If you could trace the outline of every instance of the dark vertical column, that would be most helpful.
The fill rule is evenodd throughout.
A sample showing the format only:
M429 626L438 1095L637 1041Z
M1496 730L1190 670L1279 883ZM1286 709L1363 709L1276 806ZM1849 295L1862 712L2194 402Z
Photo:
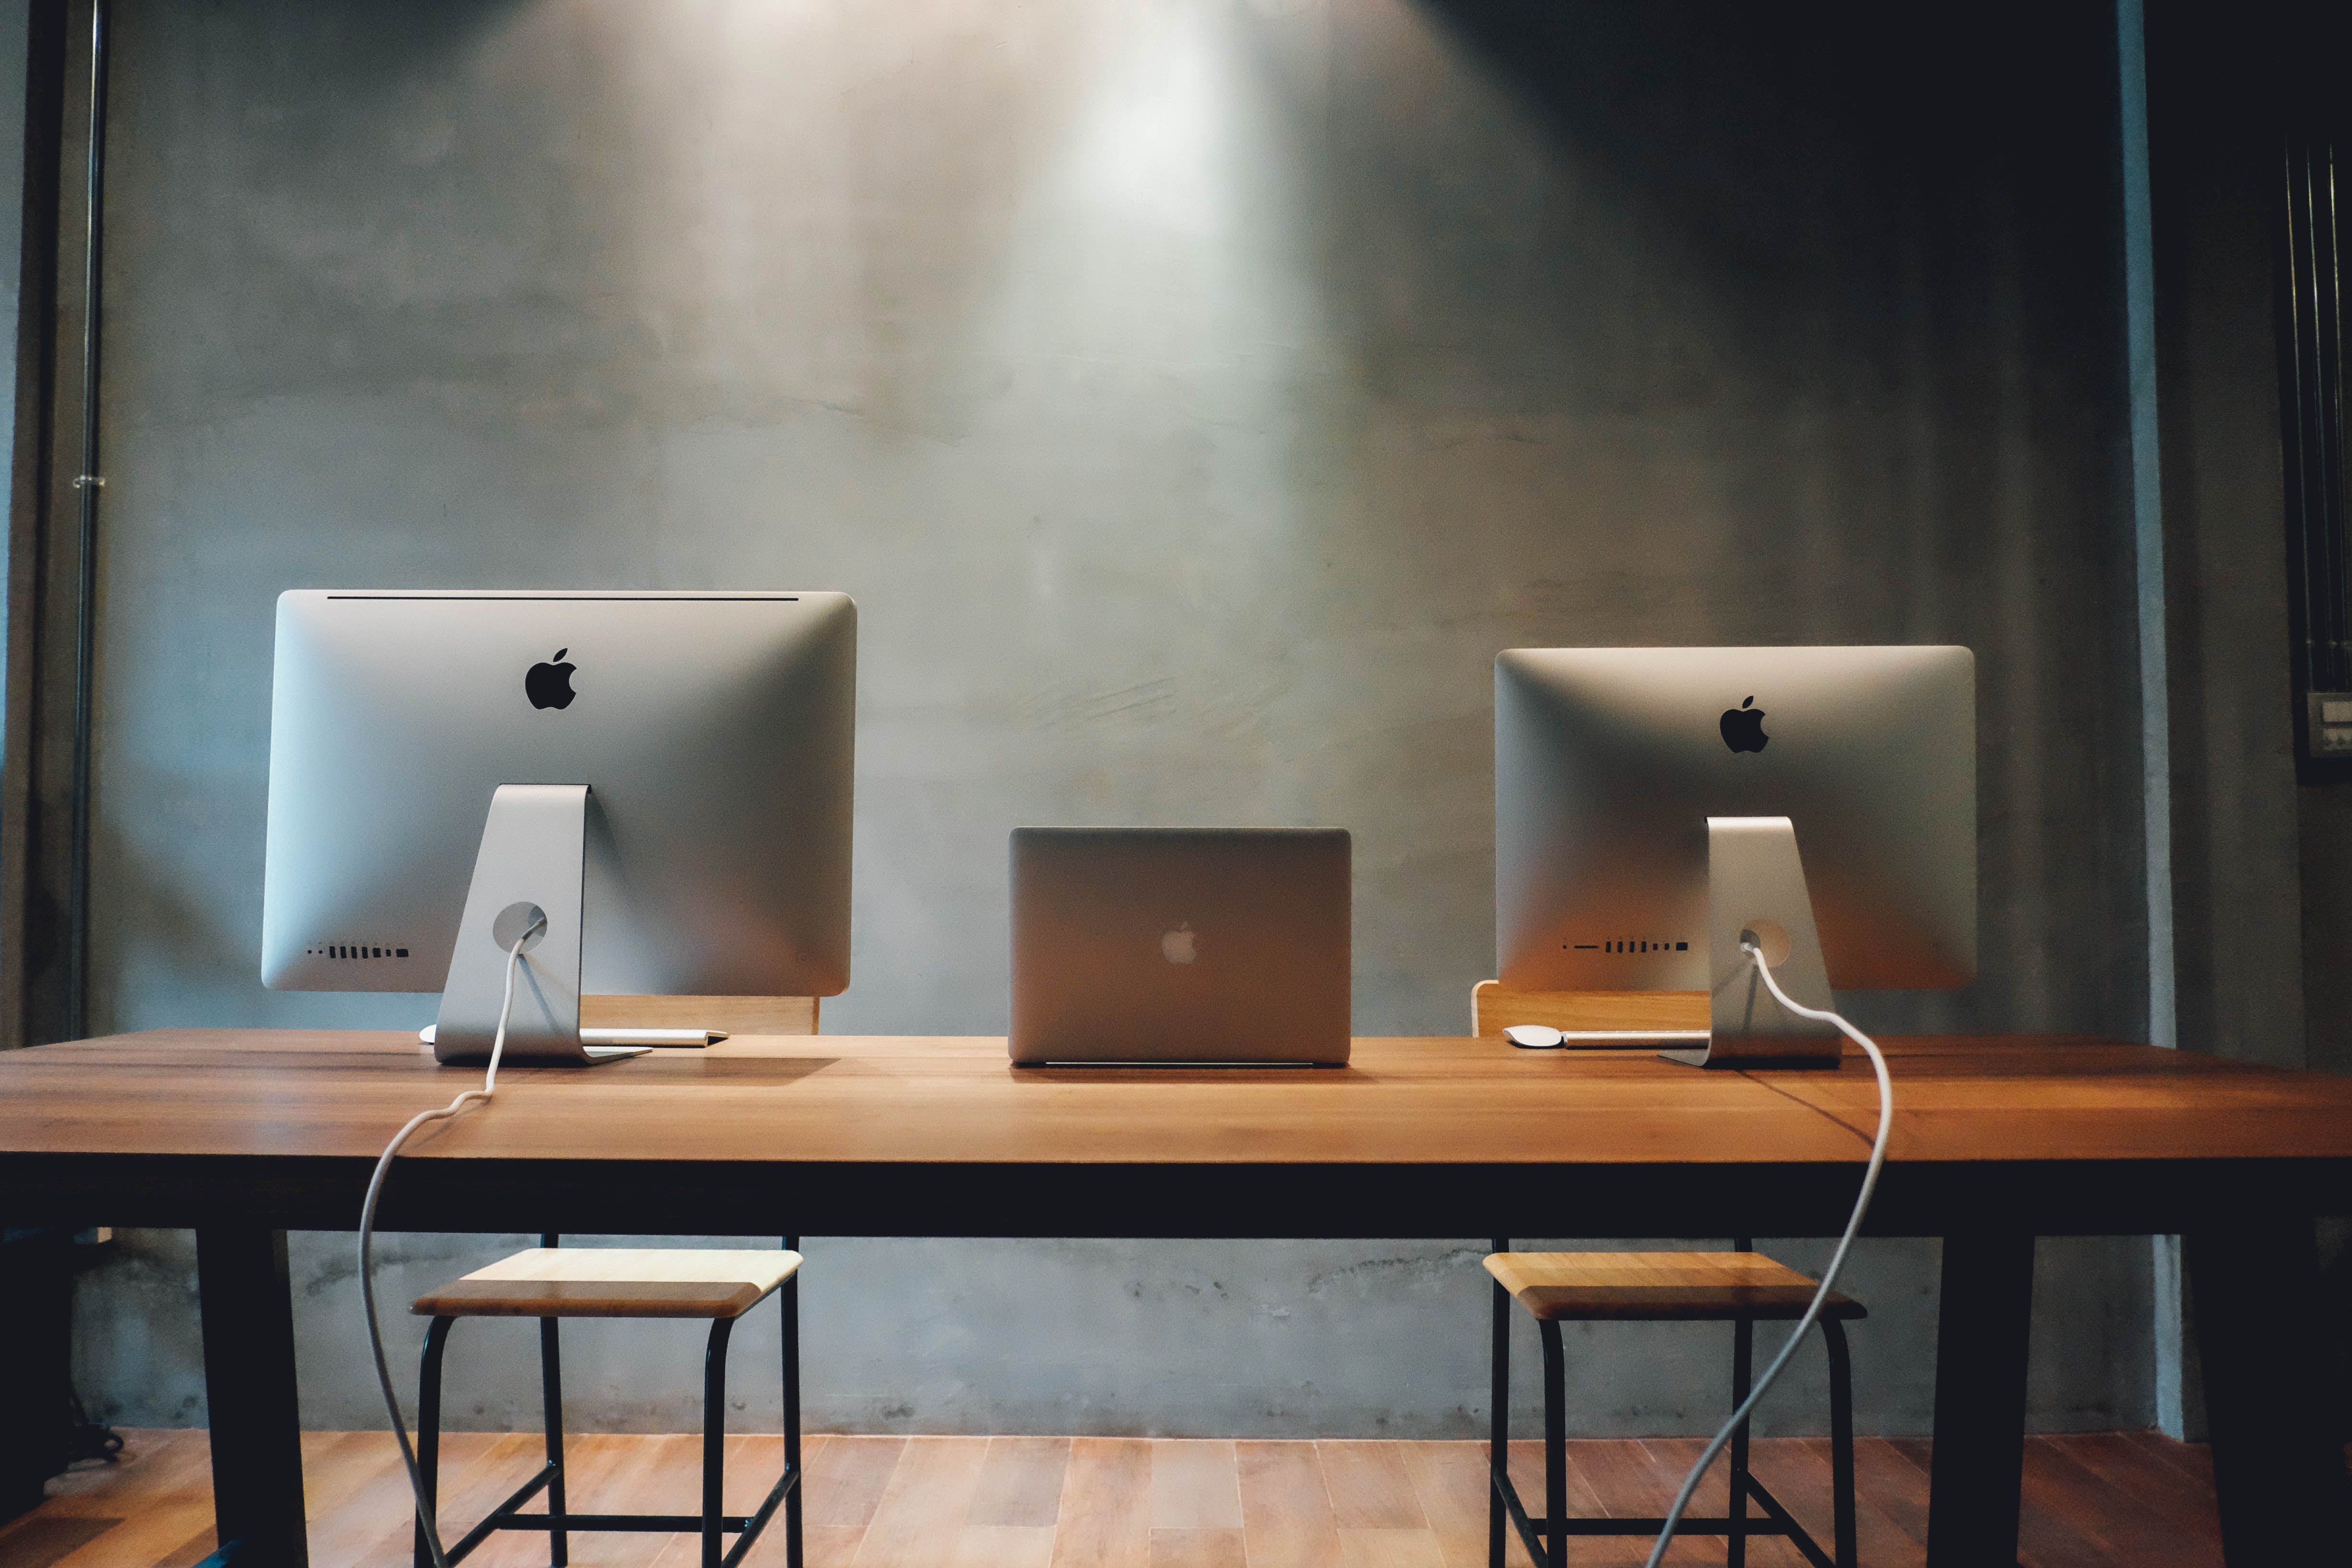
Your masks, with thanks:
M223 1562L239 1568L308 1568L292 1311L285 1233L241 1226L208 1226L197 1230L199 1280L216 1524Z
M71 789L65 974L66 1028L70 1038L88 1035L90 863L94 819L93 783L97 685L98 499L105 479L99 472L103 214L109 39L109 0L89 0L83 174L83 283L81 295L79 448L71 484L77 495L77 527Z
M2227 1228L2193 1232L2186 1237L2225 1560L2233 1568L2254 1564L2352 1563L2352 1539L2345 1528L2352 1508L2343 1446L2331 1433L2320 1400L2324 1322L2314 1229L2309 1217L2273 1219L2242 1214Z
M16 328L16 409L7 540L4 743L0 743L0 1049L68 1037L61 935L69 884L71 806L71 645L59 642L56 598L74 538L54 538L52 479L59 295L60 199L67 123L68 6L63 0L32 0L28 19L20 286Z
M1928 1568L2013 1568L2016 1563L2034 1245L2031 1234L1980 1233L1946 1237L1943 1246L1927 1556Z

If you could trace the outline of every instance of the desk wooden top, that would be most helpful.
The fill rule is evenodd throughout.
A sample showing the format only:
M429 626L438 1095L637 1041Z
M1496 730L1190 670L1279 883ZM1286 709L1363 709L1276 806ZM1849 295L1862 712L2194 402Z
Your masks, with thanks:
M993 1037L770 1037L580 1068L503 1068L496 1102L417 1136L396 1184L448 1206L470 1191L483 1229L500 1193L595 1191L628 1208L643 1194L700 1193L699 1210L732 1206L712 1188L812 1201L832 1219L917 1234L1443 1234L1476 1229L1284 1227L1267 1217L1225 1231L1182 1226L1149 1195L1185 1183L1245 1204L1251 1192L1346 1194L1406 1210L1508 1190L1628 1194L1772 1188L1779 1201L1831 1213L1867 1152L1876 1109L1873 1077L1858 1054L1834 1072L1738 1073L1691 1069L1643 1053L1531 1052L1471 1038L1361 1038L1344 1069L1013 1068ZM289 1215L310 1215L299 1188L331 1215L406 1117L479 1080L478 1069L439 1068L409 1034L167 1029L0 1055L0 1218L94 1190L130 1210L185 1213L232 1186ZM2160 1205L2218 1190L2216 1170L2263 1171L2324 1209L2352 1184L2352 1082L2075 1037L1890 1038L1897 1108L1887 1193L1936 1191L1945 1210L2051 1197L2036 1189L2061 1179L2140 1228L2126 1192ZM960 1215L955 1226L873 1226L883 1206L919 1194L927 1211ZM1540 1234L1653 1234L1552 1224ZM1150 1209L1111 1225L1118 1193ZM992 1203L1033 1205L984 1226ZM843 1182L887 1191L845 1201Z

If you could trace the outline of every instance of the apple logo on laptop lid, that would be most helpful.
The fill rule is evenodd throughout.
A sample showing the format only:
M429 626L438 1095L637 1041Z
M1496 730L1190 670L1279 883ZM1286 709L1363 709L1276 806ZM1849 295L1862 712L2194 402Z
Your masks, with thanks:
M1196 960L1195 935L1187 921L1163 934L1160 945L1162 957L1171 964L1191 964Z

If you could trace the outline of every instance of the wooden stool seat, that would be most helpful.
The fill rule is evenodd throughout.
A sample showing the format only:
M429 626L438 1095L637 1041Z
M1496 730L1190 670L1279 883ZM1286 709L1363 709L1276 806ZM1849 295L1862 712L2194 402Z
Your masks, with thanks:
M1538 1321L1657 1321L1793 1320L1801 1316L1818 1288L1818 1282L1757 1252L1496 1253L1485 1258L1485 1266L1502 1288ZM1851 1321L1867 1316L1863 1305L1833 1290L1824 1305L1823 1315Z
M736 1249L541 1248L520 1251L415 1300L412 1311L425 1317L635 1318L732 1319L751 1309L798 1271L803 1258L795 1251Z

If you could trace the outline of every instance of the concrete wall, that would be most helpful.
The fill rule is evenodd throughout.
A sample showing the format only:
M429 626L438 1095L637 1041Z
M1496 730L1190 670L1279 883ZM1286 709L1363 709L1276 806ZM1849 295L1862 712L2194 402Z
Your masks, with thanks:
M1001 1031L1005 1017L1004 832L1017 822L1341 823L1356 832L1359 1032L1456 1031L1491 961L1490 658L1517 644L1958 640L1979 651L1984 974L1961 994L1848 997L1866 1026L2142 1030L2137 727L2123 463L2112 18L2102 6L2024 9L1914 36L1882 10L1439 0L1099 0L379 5L128 0L120 7L110 261L96 1023L416 1025L429 1000L265 994L256 983L271 597L289 585L832 585L863 606L855 987L825 1010L831 1031ZM1485 1401L1475 1244L951 1243L816 1240L808 1280L813 1419L888 1429L1468 1435ZM2146 1244L2044 1244L2032 1410L2045 1426L2138 1426L2149 1411ZM201 1420L186 1239L137 1233L83 1295L83 1384L110 1419ZM1934 1246L1867 1246L1853 1285L1874 1314L1855 1345L1863 1420L1874 1430L1924 1430L1932 1392ZM1705 1335L1595 1331L1580 1430L1690 1431L1715 1418L1725 1359ZM344 1237L296 1240L308 1422L371 1423ZM677 1426L690 1378L633 1332L569 1357L581 1425ZM419 1237L391 1245L393 1299L502 1244ZM517 1358L459 1352L484 1423L530 1408ZM1818 1386L1779 1402L1783 1427L1820 1426Z

